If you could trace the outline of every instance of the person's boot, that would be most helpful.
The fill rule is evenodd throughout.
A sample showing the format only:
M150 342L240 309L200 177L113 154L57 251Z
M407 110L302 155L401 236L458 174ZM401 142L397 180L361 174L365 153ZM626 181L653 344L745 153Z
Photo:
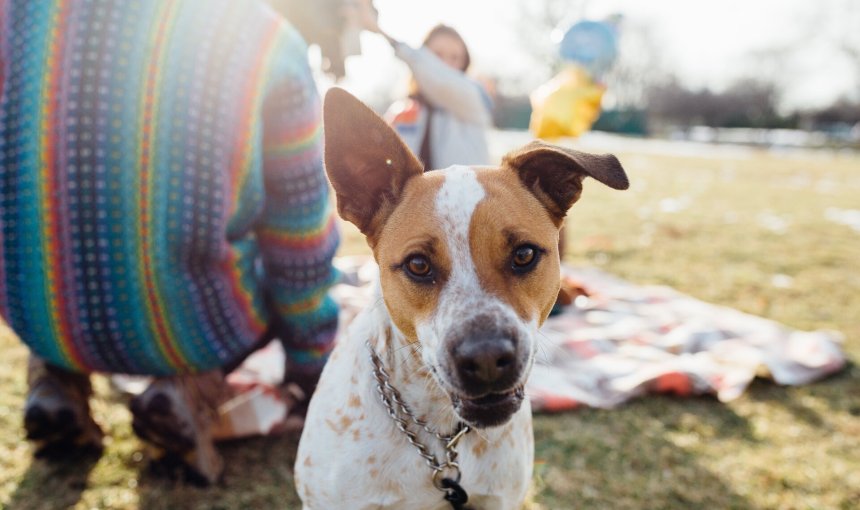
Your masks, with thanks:
M24 411L24 425L27 439L33 442L37 457L65 457L86 452L100 452L103 447L103 433L90 415L89 398L93 392L88 375L71 372L49 365L35 355L30 355L28 362L28 372L27 376L28 390Z
M216 450L212 437L212 427L217 417L217 409L229 397L229 390L220 370L206 373L155 379L146 391L132 399L130 406L133 417L132 426L134 431L146 444L154 469L168 470L168 475L174 475L177 467L185 479L192 483L205 486L219 481L223 473L223 460Z

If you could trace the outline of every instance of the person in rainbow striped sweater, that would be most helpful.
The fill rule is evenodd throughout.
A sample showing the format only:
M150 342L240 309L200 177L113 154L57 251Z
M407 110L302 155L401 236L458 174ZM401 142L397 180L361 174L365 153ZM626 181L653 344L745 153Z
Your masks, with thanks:
M223 469L208 434L213 412L222 397L223 373L267 338L281 338L288 354L287 377L311 393L335 337L338 309L326 292L338 276L331 262L339 241L321 161L319 98L307 63L305 42L287 22L261 2L218 0L0 1L0 314L32 352L28 370L29 391L24 418L27 435L43 453L70 445L101 448L102 433L89 414L90 372L156 375L153 385L131 403L136 433L161 452L182 458L205 483L216 480Z

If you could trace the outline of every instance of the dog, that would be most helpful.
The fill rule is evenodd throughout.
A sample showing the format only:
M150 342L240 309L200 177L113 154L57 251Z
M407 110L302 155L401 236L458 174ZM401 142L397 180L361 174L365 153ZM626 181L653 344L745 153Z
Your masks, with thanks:
M580 196L583 179L589 176L615 189L627 189L627 176L615 156L580 153L536 141L506 155L500 167L453 167L426 173L416 158L384 121L349 93L335 87L327 93L324 104L325 162L341 217L355 224L365 236L379 267L378 299L357 317L332 353L309 407L295 463L295 483L306 510L357 509L515 509L523 505L532 475L533 443L531 410L524 387L534 360L538 331L557 299L560 280L558 234L567 210Z

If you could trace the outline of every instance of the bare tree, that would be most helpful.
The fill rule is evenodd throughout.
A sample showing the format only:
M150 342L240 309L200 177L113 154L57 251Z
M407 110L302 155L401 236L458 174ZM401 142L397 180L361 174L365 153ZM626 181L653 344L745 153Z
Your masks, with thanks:
M658 43L648 25L637 20L621 19L619 30L619 44L617 61L605 78L607 89L607 104L617 108L643 108L647 106L647 93L650 88L668 79L669 74L666 69Z
M853 71L854 77L854 91L851 98L856 101L860 99L860 3L855 0L821 0L807 4L803 19L799 20L802 26L793 49L816 44L830 52L843 57Z
M838 38L837 43L842 52L849 60L854 70L855 78L857 85L856 89L860 90L860 3L853 1L849 1L843 0L837 11L837 15L838 23L836 33ZM856 93L855 99L860 100L860 93Z
M561 63L558 54L558 36L563 35L563 30L584 17L585 10L588 4L588 0L518 0L516 12L517 18L515 24L519 41L524 49L541 65L550 71L556 71Z
M848 63L854 74L854 100L860 100L860 2L853 0L821 0L798 6L789 31L780 39L767 46L752 50L743 61L745 75L769 80L776 84L782 93L790 89L795 76L802 73L816 72L816 68L810 68L809 61L818 64L822 56L827 60L826 64L832 64L834 57Z

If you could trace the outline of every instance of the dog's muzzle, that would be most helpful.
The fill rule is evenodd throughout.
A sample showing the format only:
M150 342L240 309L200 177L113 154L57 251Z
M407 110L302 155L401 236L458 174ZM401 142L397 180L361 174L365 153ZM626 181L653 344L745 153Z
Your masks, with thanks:
M489 427L503 424L518 410L524 398L522 378L527 356L516 327L500 327L485 317L477 317L460 331L446 339L445 368L454 389L450 394L455 410L464 421L476 427Z

